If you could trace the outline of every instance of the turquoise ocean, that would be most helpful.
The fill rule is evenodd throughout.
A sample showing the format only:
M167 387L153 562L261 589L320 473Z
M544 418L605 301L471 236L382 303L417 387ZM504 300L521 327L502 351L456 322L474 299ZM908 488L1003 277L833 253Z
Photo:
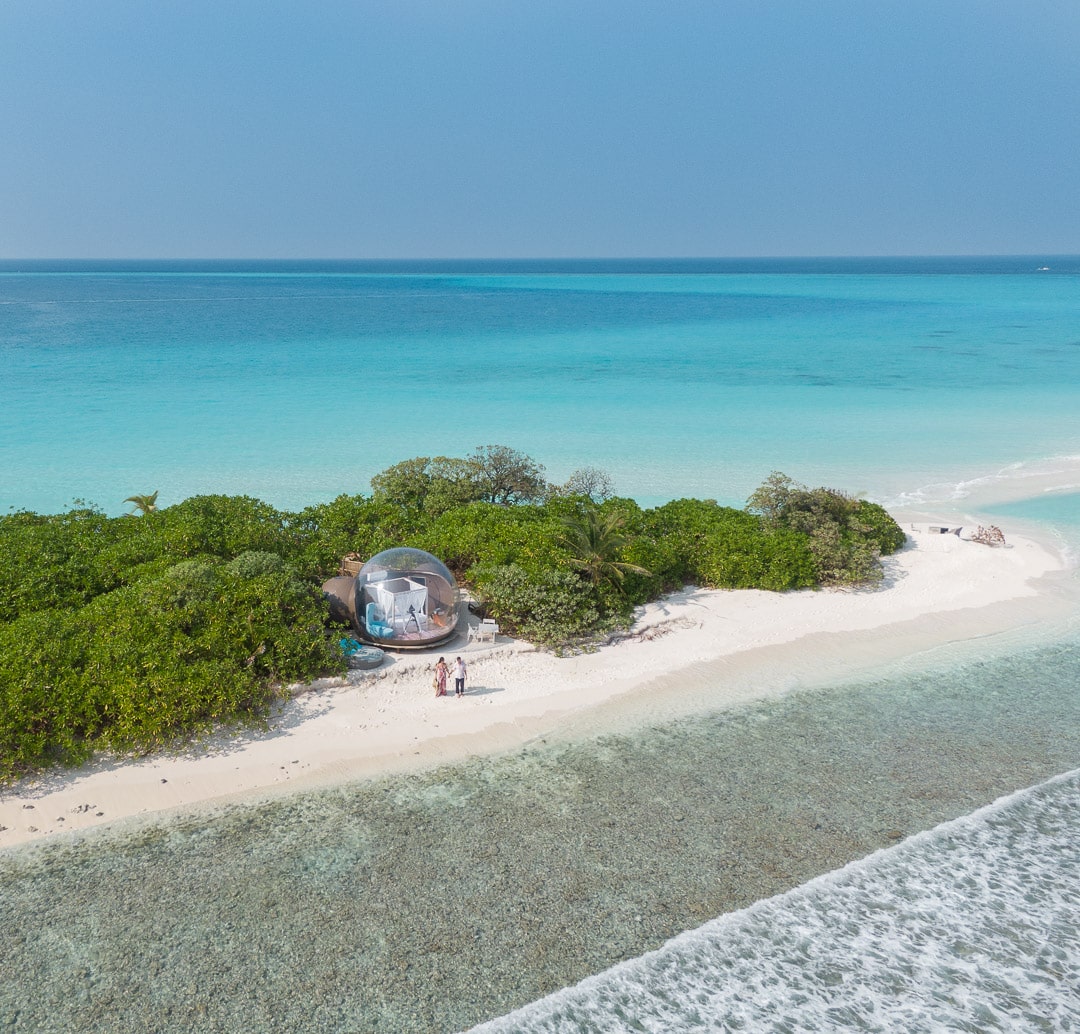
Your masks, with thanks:
M1063 621L902 661L846 684L814 687L759 705L573 744L543 744L426 773L236 806L192 818L119 827L0 853L0 1030L397 1031L795 1031L1080 1030L1080 624ZM199 492L247 493L287 509L359 491L385 466L416 455L464 455L480 444L505 443L530 453L556 482L586 464L600 467L644 506L687 495L739 505L772 470L962 523L978 520L1043 534L1074 556L1080 551L1080 257L982 259L385 263L0 263L0 510L62 511L77 498L121 514L126 496L158 490L162 506Z
M648 504L686 495L740 504L771 470L885 499L994 474L1002 468L1080 454L1075 395L1080 377L1080 259L1028 259L843 262L522 263L0 264L0 507L56 511L79 497L119 514L126 496L158 490L163 505L202 492L248 493L287 509L369 488L369 477L396 461L419 455L463 455L482 443L510 444L534 456L556 481L587 463L609 471L619 492Z

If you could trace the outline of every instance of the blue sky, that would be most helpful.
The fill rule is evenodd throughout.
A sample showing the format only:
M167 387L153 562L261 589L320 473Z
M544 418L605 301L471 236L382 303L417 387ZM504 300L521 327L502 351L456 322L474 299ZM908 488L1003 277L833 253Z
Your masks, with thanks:
M1072 253L1080 250L1080 5L1074 0L708 0L543 0L385 0L261 0L4 0L0 13L0 257L357 257L566 257Z

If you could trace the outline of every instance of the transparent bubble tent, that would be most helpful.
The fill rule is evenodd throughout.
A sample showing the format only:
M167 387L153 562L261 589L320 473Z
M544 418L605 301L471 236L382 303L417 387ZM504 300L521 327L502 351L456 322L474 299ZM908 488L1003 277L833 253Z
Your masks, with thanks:
M381 552L368 560L355 578L355 620L362 637L370 642L398 649L424 648L449 638L456 633L459 596L453 576L443 563L427 552L415 548L399 547Z

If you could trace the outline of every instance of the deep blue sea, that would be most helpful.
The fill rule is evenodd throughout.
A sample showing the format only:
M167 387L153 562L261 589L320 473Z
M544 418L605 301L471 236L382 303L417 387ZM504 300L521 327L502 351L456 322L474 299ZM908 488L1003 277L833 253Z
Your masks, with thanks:
M397 786L345 788L137 835L110 833L0 856L0 944L22 975L0 986L0 1030L447 1030L489 1020L491 1031L1080 1031L1080 833L1080 642L1075 621L1051 642L1040 628L979 660L944 653L808 701L782 701L551 757L538 747L524 761L484 760ZM0 263L0 509L61 510L80 498L121 514L126 496L158 490L162 506L204 492L248 493L287 509L367 489L372 474L415 455L464 455L480 444L505 443L530 453L556 482L586 464L608 470L618 491L647 505L691 495L739 505L773 469L900 506L1045 531L1080 556L1080 257L519 262Z

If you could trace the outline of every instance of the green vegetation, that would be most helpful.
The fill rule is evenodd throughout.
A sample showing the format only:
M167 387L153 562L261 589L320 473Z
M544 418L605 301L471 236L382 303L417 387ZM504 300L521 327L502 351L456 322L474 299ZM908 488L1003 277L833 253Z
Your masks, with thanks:
M371 480L374 497L380 501L418 509L435 514L476 501L484 501L501 505L535 501L547 494L548 487L544 479L544 468L522 452L505 446L489 445L480 447L466 459L419 457L394 465Z
M84 503L58 516L19 512L0 518L0 781L52 763L79 763L98 749L139 753L228 724L260 722L286 684L345 670L319 587L349 551L369 556L391 546L411 545L438 555L506 631L555 650L583 648L629 622L635 607L683 585L777 590L871 582L880 577L879 556L902 546L904 535L882 508L828 489L808 489L774 473L741 510L686 498L646 511L629 499L613 497L608 475L586 467L561 487L544 484L542 467L514 449L486 445L466 459L420 458L397 464L372 479L372 496L349 495L290 514L246 496L200 496L159 508L156 494L129 497L140 515L111 518Z
M579 515L563 517L563 532L558 541L569 552L568 561L569 565L583 574L597 588L606 583L620 588L626 573L649 575L644 567L618 559L628 539L623 531L627 522L623 514L610 510L605 512L592 507L585 507Z
M823 585L838 585L868 583L880 580L882 573L879 557L901 548L905 535L883 508L833 489L823 488L809 489L778 472L773 472L763 485L755 491L748 502L748 510L759 513L767 526L792 530L808 536L817 582Z
M87 508L50 518L22 512L0 519L0 778L9 778L51 761L77 763L99 748L142 752L222 723L263 718L281 684L342 668L324 632L324 605L317 586L286 559L296 547L284 516L254 499L218 496L194 498L155 513L153 519L109 518Z
M157 507L156 503L159 492L155 491L151 494L137 494L127 498L123 501L132 503L134 507L132 514L138 513L144 515L152 513L156 511Z

